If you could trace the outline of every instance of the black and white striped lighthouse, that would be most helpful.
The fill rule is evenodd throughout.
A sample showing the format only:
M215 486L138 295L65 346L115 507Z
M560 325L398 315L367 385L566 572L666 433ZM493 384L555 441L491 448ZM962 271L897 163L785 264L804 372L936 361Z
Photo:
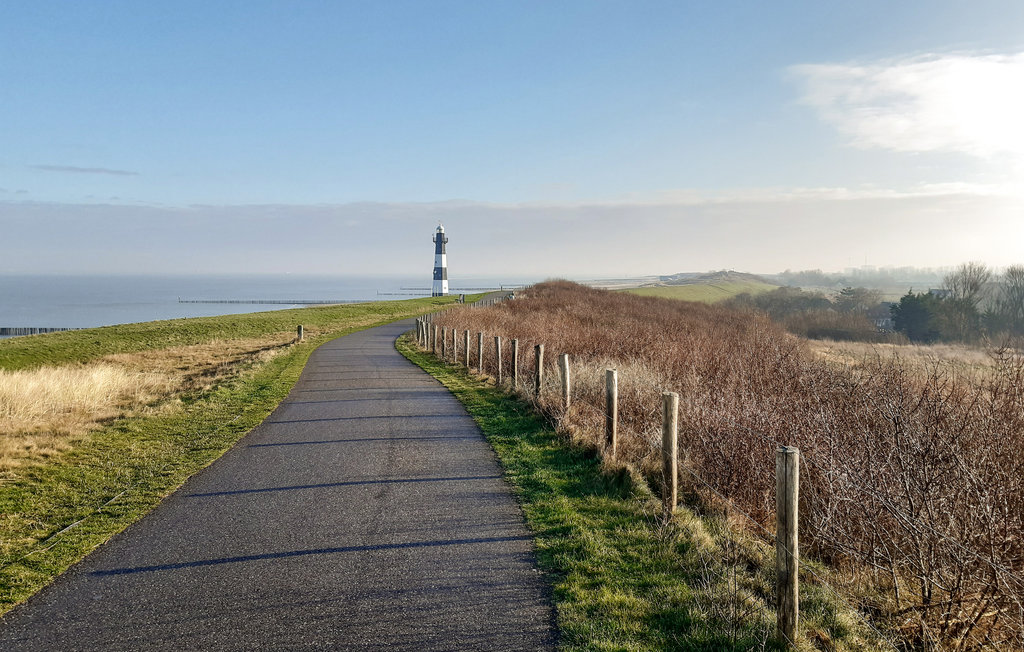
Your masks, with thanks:
M433 237L433 241L435 244L435 255L433 275L432 296L448 296L448 282L446 258L446 250L445 246L449 239L445 234L443 225L439 224Z

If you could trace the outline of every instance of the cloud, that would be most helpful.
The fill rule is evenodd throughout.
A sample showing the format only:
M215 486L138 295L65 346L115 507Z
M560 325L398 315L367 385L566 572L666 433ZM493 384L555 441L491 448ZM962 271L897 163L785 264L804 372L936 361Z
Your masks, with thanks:
M957 186L941 186L908 193L883 190L810 189L788 193L755 192L699 202L560 204L495 204L466 202L158 207L117 204L69 204L0 200L0 225L7 247L0 272L182 273L187 272L429 275L433 260L432 233L441 219L449 236L449 272L455 277L501 277L510 282L549 276L599 278L729 268L763 272L815 268L834 270L861 263L928 266L952 265L967 260L983 260L996 267L1021 262L1019 243L1024 237L1024 222L1019 219L1024 203L1017 198L979 193Z
M74 173L81 174L95 174L119 176L137 176L139 172L95 167L82 167L62 165L32 165L33 169L41 170L51 172Z
M804 86L803 101L817 110L822 118L848 136L852 145L861 148L879 148L902 152L953 152L983 159L1009 156L1018 163L1024 160L1024 53L1011 54L935 54L867 63L797 65L789 69Z

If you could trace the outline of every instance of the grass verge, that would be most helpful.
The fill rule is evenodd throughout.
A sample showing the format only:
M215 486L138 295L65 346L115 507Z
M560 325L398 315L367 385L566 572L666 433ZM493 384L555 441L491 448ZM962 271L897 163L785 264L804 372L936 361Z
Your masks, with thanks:
M215 385L174 397L175 405L152 413L117 419L84 436L66 451L19 466L0 477L0 615L27 598L89 552L143 516L193 474L208 465L269 415L295 384L311 352L329 338L436 309L452 301L451 297L280 311L138 324L19 338L0 343L0 369L27 369L44 365L85 363L106 355L256 337L294 330L297 323L305 326L307 338L265 362L252 362Z
M728 514L703 503L694 496L667 524L659 516L660 504L641 477L629 468L603 462L595 452L566 442L529 404L462 369L443 363L420 350L408 336L396 343L400 352L443 383L466 407L496 451L534 535L538 562L552 582L562 650L784 650L774 639L775 614L771 608L774 550L733 525ZM801 585L801 612L804 634L797 648L838 650L877 649L850 612L837 608L823 588L810 583Z

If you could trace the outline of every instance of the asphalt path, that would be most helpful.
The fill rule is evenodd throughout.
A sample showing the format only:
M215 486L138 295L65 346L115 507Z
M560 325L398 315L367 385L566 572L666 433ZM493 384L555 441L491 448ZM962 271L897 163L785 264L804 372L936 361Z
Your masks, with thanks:
M266 421L150 513L0 620L0 650L184 650L327 649L380 650L544 650L555 646L554 616L545 584L536 569L531 540L490 447L461 405L444 387L394 350L394 338L412 326L408 320L337 338L315 350L291 394Z

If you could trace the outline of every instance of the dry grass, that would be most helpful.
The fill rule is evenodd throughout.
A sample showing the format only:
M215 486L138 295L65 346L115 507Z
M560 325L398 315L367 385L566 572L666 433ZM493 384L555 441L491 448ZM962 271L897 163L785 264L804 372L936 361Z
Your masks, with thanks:
M688 469L770 529L774 515L774 458L777 442L801 448L801 542L809 553L859 577L863 607L912 645L926 649L1024 648L1024 438L1024 356L1007 348L985 355L958 347L890 347L810 343L787 333L761 314L597 291L562 282L537 285L518 299L485 309L452 310L438 320L439 325L486 333L485 368L493 364L492 334L520 340L521 380L533 377L533 344L544 343L547 384L539 397L524 393L574 437L596 443L603 430L603 368L619 368L620 459L645 471L652 482L659 483L660 392L680 393L680 448ZM572 358L573 404L567 413L561 405L555 359L564 352Z
M861 367L868 361L897 357L918 373L923 372L937 363L946 365L964 371L983 375L993 373L998 367L990 349L964 344L933 344L929 345L915 344L874 343L830 340L809 340L807 344L810 351L824 360L850 368Z
M97 424L121 415L125 411L145 405L169 393L174 383L164 374L133 371L107 363L97 363L83 366L67 367L45 367L29 371L0 372L0 470L11 468L28 456L48 456L70 447L75 440Z
M277 335L261 338L229 340L216 340L202 344L165 348L125 354L114 354L103 357L102 361L140 372L165 374L172 379L177 391L200 391L208 389L225 377L232 375L243 365L264 362L278 353L294 339L289 335Z
M254 364L266 361L292 341L284 335L255 339L227 340L127 354L109 355L93 363L12 371L0 370L0 473L36 460L52 456L68 449L95 428L114 419L148 410L173 410L180 395L204 390Z

